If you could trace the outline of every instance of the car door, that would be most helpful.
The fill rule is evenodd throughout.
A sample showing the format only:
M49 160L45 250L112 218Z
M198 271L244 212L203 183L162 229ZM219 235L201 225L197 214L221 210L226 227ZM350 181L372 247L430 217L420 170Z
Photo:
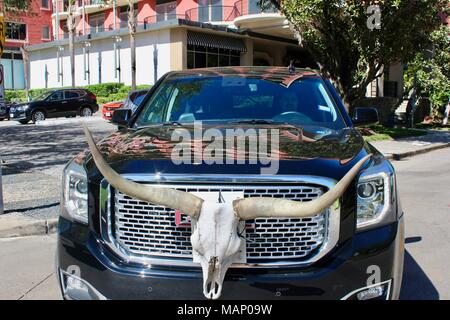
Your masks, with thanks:
M64 101L64 94L62 90L58 90L49 96L43 105L46 113L47 117L55 117L60 116L63 112L63 107L62 101Z
M64 93L64 105L63 109L65 113L64 115L66 116L70 116L77 115L81 106L80 103L80 95L79 90L65 90Z

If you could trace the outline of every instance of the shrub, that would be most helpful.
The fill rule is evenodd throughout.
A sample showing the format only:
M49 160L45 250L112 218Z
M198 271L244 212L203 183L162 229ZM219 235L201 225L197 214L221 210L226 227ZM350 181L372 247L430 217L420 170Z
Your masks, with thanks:
M122 83L104 83L102 84L90 85L83 87L96 95L98 104L102 104L114 101L124 100L128 94L131 90L131 86L126 86ZM6 90L5 95L7 101L26 102L27 98L24 90ZM31 99L35 98L45 92L53 88L49 88L47 89L33 89L29 90L29 95ZM150 85L139 85L136 89L147 89L151 87Z
M96 95L96 96L103 97L107 97L112 94L119 92L120 88L121 88L125 85L122 83L101 83L103 84L90 85L83 87L86 89L90 91Z

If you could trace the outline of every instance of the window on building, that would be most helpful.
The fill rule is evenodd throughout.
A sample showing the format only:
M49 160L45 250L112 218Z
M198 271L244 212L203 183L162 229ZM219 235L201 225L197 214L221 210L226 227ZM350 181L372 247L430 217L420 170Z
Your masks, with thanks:
M90 29L91 33L96 33L104 31L105 16L104 13L101 13L97 14L93 14L89 16L89 21Z
M223 6L222 5L222 0L199 0L198 3L198 19L200 22L217 21L221 21L223 20L222 15Z
M155 10L156 8L157 17L157 21L165 21L176 18L176 10L177 2L175 1L171 1L157 0Z
M42 39L49 40L50 38L50 30L49 26L43 26L42 29Z
M49 4L49 0L41 0L41 8L48 9L50 8Z
M198 68L212 67L235 66L240 66L240 52L236 50L222 49L203 46L193 45L188 45L187 50L187 69Z
M10 40L26 40L27 36L27 28L26 24L21 23L7 22L6 25L6 38Z

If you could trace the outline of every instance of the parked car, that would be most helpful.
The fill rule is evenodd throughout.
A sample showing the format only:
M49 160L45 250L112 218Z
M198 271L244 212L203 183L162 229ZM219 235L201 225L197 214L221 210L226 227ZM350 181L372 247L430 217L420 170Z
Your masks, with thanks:
M133 112L136 110L140 103L148 92L148 89L142 89L140 90L135 90L130 92L125 100L126 101L117 101L104 104L102 108L102 115L105 120L111 121L113 116L114 111L120 108L123 109L129 109Z
M350 118L332 83L313 70L266 67L226 67L170 72L161 78L145 97L135 114L128 110L116 110L112 121L121 128L95 145L87 128L86 134L90 150L79 154L65 166L58 232L56 270L64 299L193 299L204 298L245 299L398 299L402 280L404 241L404 216L399 199L394 168L370 143L365 141L355 127L378 122L377 110L361 108ZM257 160L263 155L261 148L255 159L250 151L242 153L239 161L234 138L248 136L244 148L254 137L263 151L269 144L278 166L275 172L267 170L270 163ZM210 161L220 153L205 153L212 140L227 161ZM195 145L206 148L204 152L189 153ZM235 133L233 140L214 138L230 133ZM175 157L182 150L183 162Z
M9 119L9 111L6 104L0 102L0 121L2 121L6 119Z
M23 124L27 124L30 120L34 123L45 120L46 118L63 117L73 117L78 116L88 117L97 112L99 108L97 103L96 96L91 92L85 89L72 88L72 89L49 90L30 102L18 104L11 107L10 112L11 120L16 120Z
M115 110L121 107L124 103L124 101L114 101L112 102L111 102L103 104L102 109L102 115L103 119L110 121L112 120L112 117Z
M123 105L118 108L123 109L127 109L131 110L132 114L136 111L140 104L142 102L149 90L147 89L142 89L140 90L135 90L130 92L125 101Z

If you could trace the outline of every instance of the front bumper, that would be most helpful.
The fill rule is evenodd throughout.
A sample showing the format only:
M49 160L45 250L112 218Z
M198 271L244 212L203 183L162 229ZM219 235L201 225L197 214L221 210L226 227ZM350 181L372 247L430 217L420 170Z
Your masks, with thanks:
M10 111L9 118L10 116L10 120L16 120L16 121L29 119L29 118L26 113L26 111Z
M352 298L352 294L363 288L379 283L387 283L389 287L387 299L395 299L399 296L403 266L403 218L400 221L380 228L356 234L348 241L311 266L295 266L267 269L228 269L223 288L222 299L333 299ZM76 270L76 276L87 285L94 298L115 299L203 299L202 288L202 274L200 268L174 267L153 267L128 263L115 256L101 240L85 226L60 218L58 229L58 238L56 267L62 291L66 298L78 299L65 290L64 277Z

